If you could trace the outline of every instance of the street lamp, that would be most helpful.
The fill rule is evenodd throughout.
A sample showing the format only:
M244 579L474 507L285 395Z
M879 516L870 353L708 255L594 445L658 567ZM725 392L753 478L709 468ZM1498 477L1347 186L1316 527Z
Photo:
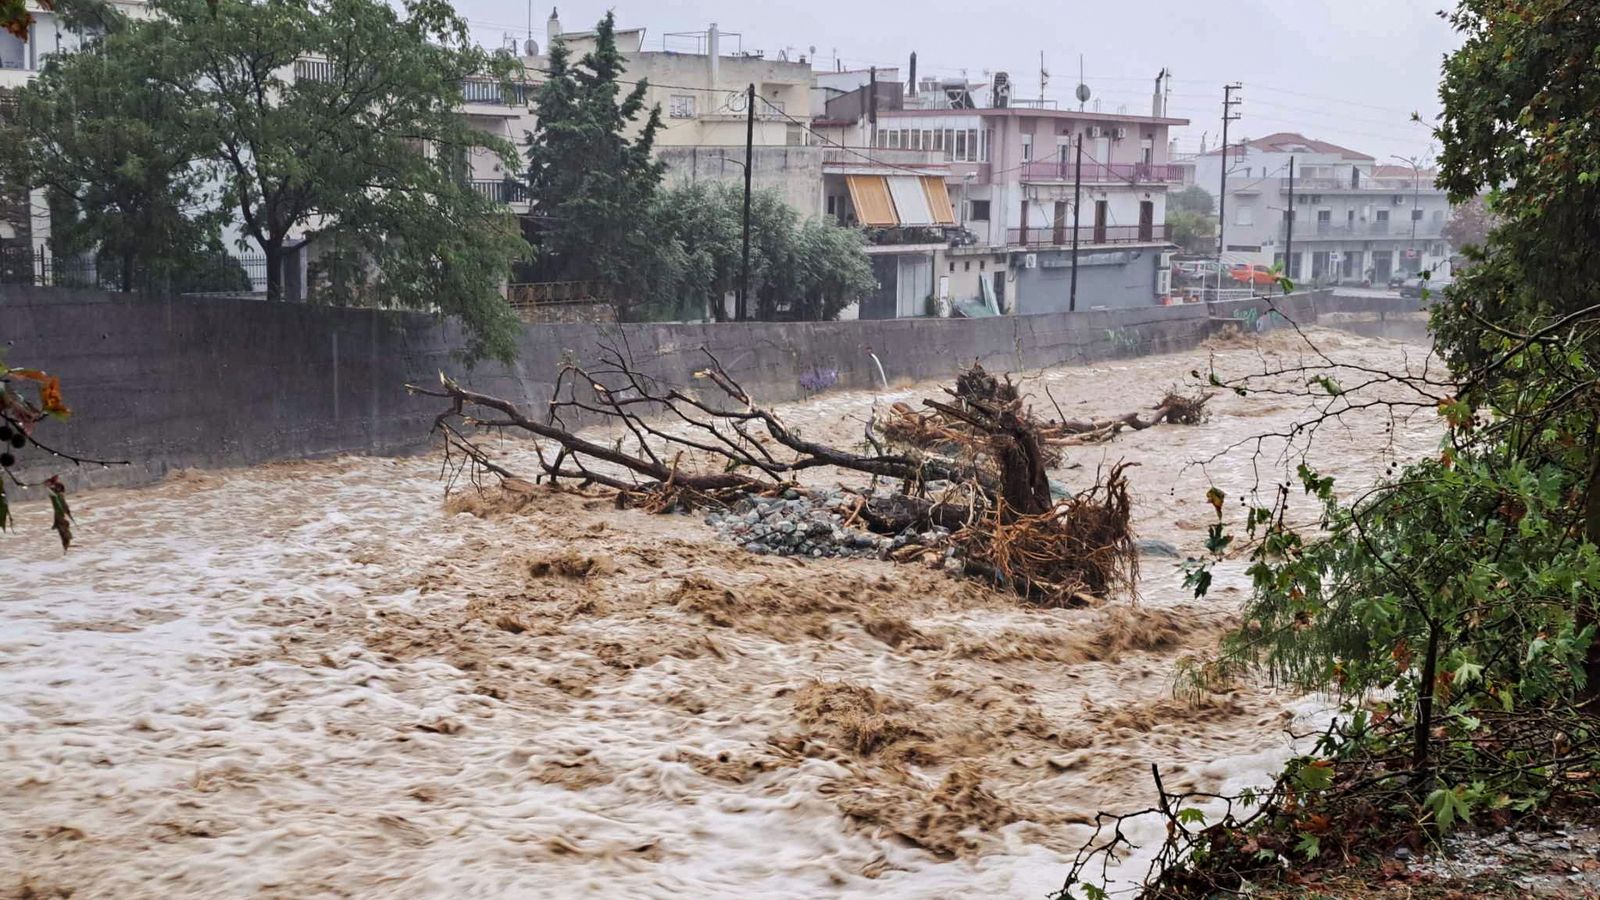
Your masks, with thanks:
M1409 250L1417 262L1417 269L1421 269L1421 255L1417 252L1416 243L1416 231L1419 214L1420 180L1420 167L1415 158L1408 159L1391 153L1391 158L1398 160L1410 166L1414 173L1414 183L1413 206L1411 217L1411 233Z

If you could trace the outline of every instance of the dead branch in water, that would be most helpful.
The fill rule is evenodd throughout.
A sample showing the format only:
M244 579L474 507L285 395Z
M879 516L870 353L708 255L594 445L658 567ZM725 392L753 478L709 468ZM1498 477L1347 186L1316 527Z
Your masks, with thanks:
M617 350L607 348L596 366L563 365L544 415L537 418L510 401L473 391L442 375L440 388L407 386L412 392L447 399L451 405L435 419L434 430L444 438L447 458L476 477L484 471L521 490L530 484L484 450L475 434L518 430L544 442L536 451L540 472L532 483L568 481L617 489L620 501L656 512L790 489L801 472L824 467L897 481L899 490L887 495L866 493L851 515L881 534L940 527L959 534L952 541L970 569L1042 602L1062 605L1131 586L1136 558L1130 531L1124 466L1086 492L1057 502L1046 473L1054 458L1011 381L998 381L976 365L960 376L950 402L929 399L924 403L959 432L962 446L982 446L983 453L946 456L919 451L858 453L806 439L770 411L759 406L711 353L695 378L711 386L704 397L662 384L635 369ZM570 421L580 415L613 427L622 436L609 444L581 435Z

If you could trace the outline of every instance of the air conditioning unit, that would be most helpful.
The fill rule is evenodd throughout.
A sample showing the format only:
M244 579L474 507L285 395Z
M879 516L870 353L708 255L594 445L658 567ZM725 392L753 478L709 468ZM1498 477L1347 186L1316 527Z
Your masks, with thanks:
M1120 141L1125 139L1127 135L1126 127L1118 127L1114 129L1114 139Z
M1104 129L1100 126L1091 126L1088 130L1088 137L1092 139L1097 139L1104 136Z
M1024 269L1034 269L1038 267L1037 253L1028 253L1024 255Z

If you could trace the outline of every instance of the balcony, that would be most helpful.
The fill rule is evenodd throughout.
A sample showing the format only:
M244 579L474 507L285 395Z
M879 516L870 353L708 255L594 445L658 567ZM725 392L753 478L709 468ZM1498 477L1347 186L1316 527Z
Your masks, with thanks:
M1109 164L1084 162L1080 176L1083 183L1100 184L1171 184L1182 183L1182 166L1162 164L1128 163ZM1021 181L1028 182L1072 183L1077 175L1076 161L1070 157L1065 159L1036 160L1022 164Z
M1128 244L1150 244L1165 243L1169 241L1169 226L1164 224L1148 226L1082 226L1077 229L1080 246L1090 246ZM1028 248L1046 248L1069 247L1073 244L1073 228L1069 226L1045 226L1023 229L1013 228L1007 230L1007 245Z
M506 84L490 79L465 79L461 82L464 103L471 105L501 107L509 109L524 109L527 105L527 84Z
M1333 240L1410 239L1412 235L1411 222L1408 218L1398 220L1349 223L1314 222L1297 222L1293 236L1296 241L1323 239ZM1428 221L1418 221L1414 236L1418 240L1436 240L1442 237L1443 223ZM1281 240L1289 237L1287 223L1280 223L1277 237Z
M467 182L469 188L490 201L504 205L529 202L529 196L525 185L518 181L507 179L488 180L484 179L474 179Z

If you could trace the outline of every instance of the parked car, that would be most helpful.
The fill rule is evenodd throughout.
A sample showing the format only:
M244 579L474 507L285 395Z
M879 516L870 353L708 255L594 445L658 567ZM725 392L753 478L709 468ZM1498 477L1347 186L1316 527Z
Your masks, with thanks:
M1276 276L1268 266L1257 264L1241 264L1231 267L1229 274L1234 280L1242 284L1260 286L1268 286L1276 283Z
M1408 277L1416 277L1410 276L1403 272L1399 272L1392 275L1388 280L1387 285L1389 289L1399 289Z

